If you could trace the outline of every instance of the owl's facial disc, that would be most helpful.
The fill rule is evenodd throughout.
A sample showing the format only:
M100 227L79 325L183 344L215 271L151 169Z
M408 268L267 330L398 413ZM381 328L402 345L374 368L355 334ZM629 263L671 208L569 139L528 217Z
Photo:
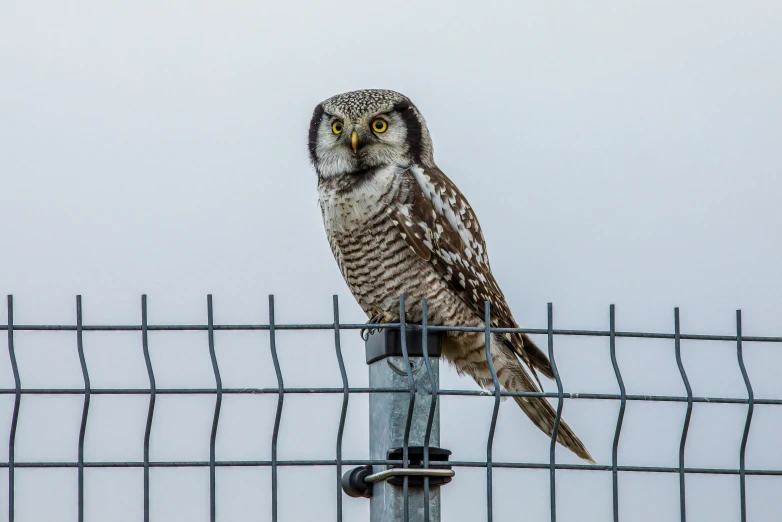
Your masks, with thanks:
M412 103L403 95L392 91L369 89L336 95L319 104L314 111L309 130L309 147L310 157L320 178L330 178L342 176L361 176L384 167L408 168L412 163L433 164L430 139L423 118Z
M406 167L411 163L407 153L409 148L406 143L407 134L405 122L394 110L389 110L361 115L350 115L334 110L334 114L324 111L320 122L316 129L315 152L315 165L321 178L348 175L362 175L374 169L390 166Z

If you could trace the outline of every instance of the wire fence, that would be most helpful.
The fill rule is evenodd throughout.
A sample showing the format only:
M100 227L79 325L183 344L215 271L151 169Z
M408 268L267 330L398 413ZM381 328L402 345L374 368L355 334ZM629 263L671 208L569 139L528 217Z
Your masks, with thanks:
M8 469L8 520L13 522L15 513L15 470L21 468L76 468L78 472L77 500L78 520L84 521L84 468L143 468L143 509L145 522L150 520L150 468L209 467L209 490L210 520L216 521L216 469L222 467L269 467L272 480L271 520L278 521L278 468L294 466L335 466L334 486L338 522L343 520L341 480L345 466L408 466L408 442L415 392L411 378L409 388L350 387L340 344L340 330L364 330L366 324L340 324L338 297L333 297L333 322L318 324L275 324L274 297L269 295L269 315L267 324L214 324L212 296L207 296L207 324L148 324L146 295L141 297L140 323L129 325L83 325L81 296L76 297L76 319L73 325L41 325L15 324L13 296L7 297L7 324L0 326L7 334L9 355L15 387L0 389L0 395L13 395L14 399L8 444L8 460L0 465ZM557 389L556 393L502 392L489 357L494 392L447 389L437 389L425 346L423 350L428 374L433 383L430 389L432 412L439 396L493 396L494 402L484 461L449 461L446 465L458 468L485 468L487 481L487 519L493 521L492 478L494 468L548 469L550 477L551 521L556 520L556 470L606 471L612 474L613 519L619 521L619 472L679 474L680 521L686 521L686 476L690 474L731 475L739 477L741 522L747 522L746 476L782 476L782 469L746 469L745 456L755 405L782 405L782 398L755 398L751 382L744 364L743 345L748 342L782 343L782 337L743 336L742 332L741 311L736 311L736 334L731 336L686 334L680 332L679 309L674 310L674 333L615 331L615 306L610 307L609 330L566 330L553 328L553 308L549 303L547 329L493 328L487 319L485 328L401 323L372 325L376 329L420 330L425 341L432 332L484 332L487 340L492 333L521 333L545 335ZM17 428L22 399L26 395L83 395L83 405L78 441L78 461L38 462L17 462L14 455ZM403 459L343 460L342 443L348 406L351 394L410 393L410 412L407 417ZM151 461L149 450L157 395L215 395L208 461ZM84 461L84 445L90 410L90 400L93 395L149 395L149 402L144 435L143 462ZM687 404L679 446L678 467L619 465L617 455L627 401L681 402ZM342 404L336 440L336 458L312 460L278 460L277 447L286 394L342 394ZM544 397L556 399L556 414L548 464L525 462L495 462L491 456L501 397ZM562 464L556 462L555 443L565 398L619 401L610 465ZM224 394L268 394L277 396L270 460L217 460L215 451L222 401ZM84 388L23 388L14 345L14 334L21 331L75 331ZM685 450L692 411L694 403L739 404L748 406L737 468L697 468L685 466ZM148 335L150 331L206 331L215 385L209 388L157 388L149 350ZM285 330L333 330L334 346L342 380L342 387L301 388L285 387L277 351L276 332ZM140 331L149 388L92 388L84 352L83 331ZM686 391L686 396L627 394L616 356L616 338L668 339L673 342L678 369ZM277 386L264 388L224 388L215 351L214 331L268 331ZM608 337L613 368L620 394L565 392L555 359L554 336ZM681 340L735 342L738 365L746 388L747 398L694 396L681 357ZM429 460L425 446L424 467L436 468L445 464ZM404 358L408 358L405 335L401 335ZM426 431L431 432L433 417L430 413ZM490 318L490 305L486 302L485 316ZM405 503L407 499L407 482L405 478Z

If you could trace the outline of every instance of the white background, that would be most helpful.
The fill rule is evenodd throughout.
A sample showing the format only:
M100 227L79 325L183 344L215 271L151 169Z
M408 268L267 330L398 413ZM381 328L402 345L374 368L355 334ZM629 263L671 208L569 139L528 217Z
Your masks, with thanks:
M276 294L278 323L331 322L331 294L340 295L342 322L365 321L341 278L325 240L306 144L310 112L326 96L358 88L390 88L409 95L428 119L438 164L466 194L481 220L495 273L521 325L543 329L550 300L557 328L608 329L608 304L617 303L617 329L673 332L673 306L680 306L684 333L734 334L736 309L743 309L745 335L781 335L782 245L782 156L782 10L778 2L438 2L19 2L7 0L0 7L0 294L15 294L17 324L75 324L75 294L83 294L86 324L140 324L140 294L149 294L150 324L206 322L206 293L214 293L216 323L267 323L267 295ZM15 447L17 461L76 461L82 397L24 395ZM152 460L207 460L214 397L158 397L151 446ZM147 396L93 396L86 438L86 460L141 460ZM629 402L619 449L620 464L675 466L685 404ZM341 396L286 396L279 458L333 458ZM276 396L225 396L217 442L217 459L268 459ZM698 404L694 409L686 457L687 466L736 468L747 406ZM82 387L74 332L16 334L16 351L24 387ZM619 339L617 356L629 394L684 394L671 341ZM159 387L214 386L205 333L150 333L150 347ZM17 470L16 521L76 520L76 470ZM94 388L148 386L139 333L85 333L85 349ZM287 386L341 386L331 332L279 333L280 358ZM208 469L153 469L151 512L154 521L208 521ZM134 521L142 518L142 470L88 469L85 474L86 521ZM334 469L323 467L280 470L280 521L336 520ZM733 342L682 342L683 359L696 396L746 397ZM556 354L566 391L615 393L618 389L610 363L607 338L556 338ZM276 386L266 333L222 333L215 337L224 386ZM442 444L459 460L483 460L492 402L490 398L442 398ZM621 473L620 519L638 521L678 520L678 475ZM218 521L270 520L269 468L218 470ZM494 520L549 520L548 471L496 470ZM559 472L558 521L603 521L612 518L610 472ZM691 475L687 480L688 521L738 521L739 477ZM600 464L608 464L619 404L614 401L575 400L566 402L564 414ZM548 442L508 400L501 405L494 459L547 462ZM485 470L463 469L443 492L443 520L481 520L485 515ZM747 468L782 468L779 406L757 406L747 449ZM782 397L780 344L746 344L747 368L758 398ZM782 477L748 477L748 521L778 520ZM367 458L367 396L352 396L345 439L345 458ZM342 335L351 386L367 383L362 344L354 331ZM345 521L367 521L368 501L345 497ZM13 399L0 397L0 434L8 432ZM443 372L443 388L476 388L449 369ZM14 386L8 358L1 356L0 387ZM579 462L560 448L559 461ZM7 495L0 495L0 513L7 513Z

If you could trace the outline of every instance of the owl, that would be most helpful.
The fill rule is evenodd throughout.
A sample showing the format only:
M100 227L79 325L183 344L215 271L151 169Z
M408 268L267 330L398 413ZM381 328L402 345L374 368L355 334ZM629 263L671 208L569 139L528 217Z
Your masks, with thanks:
M341 93L316 106L309 128L309 153L318 177L319 202L329 244L343 277L371 323L399 321L399 296L405 295L405 320L419 323L422 318L421 300L428 300L428 324L484 327L484 302L490 301L491 327L519 328L491 271L486 246L479 223L466 198L434 162L432 139L420 111L407 97L394 91L373 89ZM508 392L539 392L537 372L554 379L549 359L526 334L491 334L490 352L500 386ZM442 354L460 374L472 377L482 388L493 390L493 381L485 351L485 333L476 332L447 332L442 341ZM556 412L545 398L513 397L521 408L537 427L551 437ZM566 423L560 422L557 441L587 462L594 462L584 445Z

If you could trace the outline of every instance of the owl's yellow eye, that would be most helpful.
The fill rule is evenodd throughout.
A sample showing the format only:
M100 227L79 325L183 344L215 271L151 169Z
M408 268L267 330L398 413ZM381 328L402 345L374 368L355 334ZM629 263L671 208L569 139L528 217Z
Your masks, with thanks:
M342 122L338 121L335 121L332 125L332 132L336 135L340 134L343 130L343 126Z
M378 118L379 119L375 119L372 123L372 128L375 132L380 133L384 133L387 129L388 125L386 121Z

